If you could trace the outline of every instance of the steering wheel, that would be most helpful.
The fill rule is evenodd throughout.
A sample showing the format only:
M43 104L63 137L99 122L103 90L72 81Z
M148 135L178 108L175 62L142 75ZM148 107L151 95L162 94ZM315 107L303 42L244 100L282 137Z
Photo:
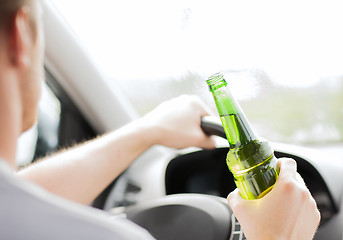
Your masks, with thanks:
M228 149L226 145L212 150L199 150L173 155L171 160L168 155L160 162L160 157L165 154L158 155L154 159L149 155L131 170L123 175L111 190L103 209L111 210L116 209L115 213L123 213L131 220L149 231L155 238L163 240L173 239L222 240L245 239L239 224L228 205L225 196L235 188L231 173L227 169L224 159ZM343 168L341 155L336 156L335 152L330 154L310 148L306 148L290 145L280 145L276 144L275 157L290 157L296 160L299 171L317 203L322 215L322 220L314 239L320 240L327 239L342 239L343 207ZM210 135L215 135L226 138L220 119L215 117L204 117L201 122L201 126L204 132ZM162 197L157 198L146 196L151 192ZM139 196L144 196L148 201L139 201ZM329 156L333 157L328 161L322 161ZM161 187L165 187L165 192L161 192ZM136 179L137 172L142 173ZM151 176L157 170L158 174ZM156 162L160 164L156 167ZM160 183L163 178L164 182ZM149 187L153 188L148 191Z
M176 194L166 196L149 202L128 207L125 211L127 218L146 229L158 240L170 240L174 239L183 240L189 239L206 240L224 240L232 239L231 233L234 228L237 234L243 234L234 226L232 226L232 212L224 198L201 194ZM233 223L236 224L235 218Z
M217 240L240 239L245 239L244 235L241 230L239 224L228 205L225 198L203 194L172 194L148 202L142 203L125 208L123 212L127 218L149 231L156 239L163 240L170 240L174 239L183 240L195 239L200 240ZM220 136L225 138L225 133L221 124L218 124L218 119L210 117L203 117L201 121L201 127L206 134Z

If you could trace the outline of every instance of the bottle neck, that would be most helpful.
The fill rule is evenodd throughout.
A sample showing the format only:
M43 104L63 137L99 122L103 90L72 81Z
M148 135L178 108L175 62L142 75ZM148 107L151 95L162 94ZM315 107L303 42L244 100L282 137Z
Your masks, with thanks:
M238 146L244 145L253 140L257 139L254 133L251 128L249 123L239 105L232 96L228 88L225 80L221 74L222 78L216 79L215 82L208 80L207 82L212 93L215 101L216 106L228 140L231 148L240 147Z

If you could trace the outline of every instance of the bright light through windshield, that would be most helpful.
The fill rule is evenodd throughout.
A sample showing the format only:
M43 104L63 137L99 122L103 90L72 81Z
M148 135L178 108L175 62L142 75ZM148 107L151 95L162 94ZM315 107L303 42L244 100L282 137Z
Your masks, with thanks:
M343 35L340 30L343 22L343 16L340 11L341 1L276 1L270 0L248 1L229 1L225 0L193 1L128 0L124 1L102 0L85 0L81 1L63 0L55 0L82 39L89 48L93 49L100 65L110 75L121 79L144 78L160 78L184 74L185 70L208 74L229 68L261 67L271 75L272 80L289 85L304 85L317 83L323 76L342 75L343 49Z
M158 102L182 93L194 93L204 97L204 93L198 91L199 82L215 72L221 71L230 75L233 91L242 102L249 118L263 135L277 141L313 142L342 141L343 128L341 122L343 111L341 92L343 88L343 45L341 0L322 0L318 1L300 0L277 1L273 0L252 0L248 1L218 0L197 1L193 0L175 0L171 1L151 0L127 0L123 1L105 0L53 0L94 58L98 64L113 82L117 82L142 114L154 107ZM168 89L164 96L156 96L160 89Z

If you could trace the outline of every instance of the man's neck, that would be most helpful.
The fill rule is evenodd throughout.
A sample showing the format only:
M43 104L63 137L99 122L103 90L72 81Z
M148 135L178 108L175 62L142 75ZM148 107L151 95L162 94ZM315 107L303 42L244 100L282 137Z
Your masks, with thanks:
M17 139L21 133L21 129L20 128L22 123L21 120L22 116L21 109L21 104L18 86L14 73L7 69L1 69L0 65L0 158L4 159L5 161L15 169L16 169L15 158L16 160L16 151Z

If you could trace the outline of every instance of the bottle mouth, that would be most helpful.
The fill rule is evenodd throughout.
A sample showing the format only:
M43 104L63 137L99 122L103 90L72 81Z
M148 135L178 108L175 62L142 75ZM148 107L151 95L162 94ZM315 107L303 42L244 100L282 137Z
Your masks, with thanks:
M209 77L207 81L206 81L208 85L210 91L212 92L222 87L227 85L226 80L225 82L224 75L221 73L216 73Z
M208 85L213 85L224 79L224 78L223 74L219 72L219 73L214 74L208 78L208 80L206 81Z

